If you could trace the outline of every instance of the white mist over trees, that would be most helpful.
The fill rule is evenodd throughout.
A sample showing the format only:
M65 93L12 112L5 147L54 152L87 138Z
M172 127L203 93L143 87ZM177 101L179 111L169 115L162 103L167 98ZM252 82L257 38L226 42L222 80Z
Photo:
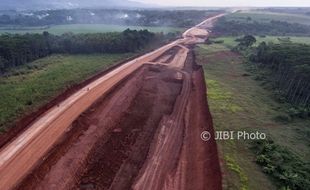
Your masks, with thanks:
M82 8L92 8L109 7L113 8L118 7L139 7L146 6L145 4L131 1L127 0L89 0L85 1L81 0L51 0L47 1L39 0L27 0L27 3L23 0L0 0L0 10L30 10L51 9L61 9Z

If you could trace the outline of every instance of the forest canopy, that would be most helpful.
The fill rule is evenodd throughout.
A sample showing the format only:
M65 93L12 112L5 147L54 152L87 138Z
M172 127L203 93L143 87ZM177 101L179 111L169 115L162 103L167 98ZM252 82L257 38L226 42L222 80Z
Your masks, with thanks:
M70 10L55 10L29 11L24 12L8 11L1 14L0 11L0 26L44 26L64 24L110 24L123 25L146 26L162 26L185 27L190 27L199 23L209 16L217 13L220 11L206 10L127 10L119 9L121 10L111 9L72 9Z
M228 20L228 19L224 17L217 20L219 21L215 23L214 29L214 33L215 32L222 35L231 35L235 36L246 35L250 34L253 35L275 35L284 36L288 35L303 36L310 36L310 26L296 23L291 23L280 21L270 20L272 21L266 22L260 22L253 20L249 17L247 21L233 20Z
M140 31L128 29L120 33L115 32L113 33L78 34L67 33L60 36L53 35L46 32L42 34L27 34L23 35L11 34L0 35L0 73L5 72L8 68L15 67L48 55L55 53L69 53L73 54L84 53L119 53L134 52L143 48L151 42L163 40L163 36L159 36L146 30L140 30Z
M253 52L249 57L250 61L257 65L260 69L267 69L272 72L265 76L269 78L276 89L276 93L284 97L289 102L293 104L298 105L309 108L310 106L310 53L310 45L294 43L287 43L275 44L271 43L267 44L263 41L259 46L255 48Z

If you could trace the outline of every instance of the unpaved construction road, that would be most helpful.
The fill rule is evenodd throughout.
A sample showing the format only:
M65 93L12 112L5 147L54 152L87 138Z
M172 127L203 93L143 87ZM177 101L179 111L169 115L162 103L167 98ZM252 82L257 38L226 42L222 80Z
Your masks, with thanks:
M201 67L196 65L192 49L194 44L204 41L209 35L209 29L217 18L223 15L217 15L186 31L182 38L140 57L123 64L86 85L64 100L56 104L42 114L15 138L3 146L0 152L0 189L23 189L32 190L36 189L49 190L75 189L148 190L204 190L221 190L221 175L215 140L211 140L206 143L200 139L201 132L207 130L213 133L212 119L208 109L203 71Z

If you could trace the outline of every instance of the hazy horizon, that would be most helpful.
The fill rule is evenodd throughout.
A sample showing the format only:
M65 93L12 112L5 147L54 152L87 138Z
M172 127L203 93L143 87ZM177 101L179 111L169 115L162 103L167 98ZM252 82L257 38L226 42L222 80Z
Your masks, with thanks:
M164 6L183 7L187 6L192 7L310 7L310 0L250 0L252 1L246 0L223 0L219 1L209 0L169 0L171 1L163 0L156 0L156 3L152 0L130 0L134 2L139 2L147 4L154 4Z
M124 7L133 8L137 7L142 8L182 8L191 7L196 8L203 7L201 8L224 7L239 7L237 8L246 7L310 7L310 0L298 0L294 1L290 0L250 0L223 0L219 1L211 0L169 0L171 1L163 0L101 0L90 0L86 1L80 0L32 0L25 2L22 0L0 0L0 10L33 10L56 9L63 9L86 8L113 8Z

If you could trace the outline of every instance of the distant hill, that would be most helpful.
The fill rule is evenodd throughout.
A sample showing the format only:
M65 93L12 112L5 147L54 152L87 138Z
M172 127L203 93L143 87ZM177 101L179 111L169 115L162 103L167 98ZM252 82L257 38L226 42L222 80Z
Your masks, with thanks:
M0 0L0 10L30 10L61 9L82 8L101 8L108 7L106 8L134 7L147 7L147 5L141 3L135 2L128 0L77 0L54 0L50 1L38 0Z

